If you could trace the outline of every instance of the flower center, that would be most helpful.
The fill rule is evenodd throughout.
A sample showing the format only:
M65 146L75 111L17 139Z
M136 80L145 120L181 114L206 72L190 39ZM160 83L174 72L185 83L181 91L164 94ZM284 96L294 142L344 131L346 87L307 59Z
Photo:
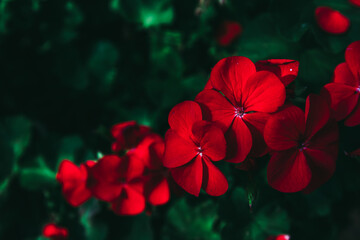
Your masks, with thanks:
M299 151L303 151L303 150L307 149L308 145L308 142L301 142L299 143L297 149L298 147Z
M198 156L199 154L201 158L203 155L202 151L203 153L203 149L200 147L197 148Z
M240 117L241 118L246 114L243 107L238 107L236 108L235 109L235 117Z

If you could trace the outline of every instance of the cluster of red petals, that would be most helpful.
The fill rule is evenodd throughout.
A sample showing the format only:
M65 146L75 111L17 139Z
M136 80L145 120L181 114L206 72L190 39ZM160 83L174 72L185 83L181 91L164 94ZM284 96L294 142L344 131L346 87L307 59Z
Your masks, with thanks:
M342 34L346 32L349 28L350 26L350 22L349 18L348 18L338 11L326 6L321 6L316 8L315 13L315 18L319 27L324 31L331 34Z
M311 192L323 184L333 175L338 151L338 128L335 120L331 119L330 111L327 100L320 96L316 95L309 95L306 101L305 113L298 107L292 105L284 106L282 110L272 116L266 124L264 132L265 141L272 150L272 156L268 165L267 172L268 181L270 186L282 192L292 192L303 191L306 193Z
M62 185L63 193L67 201L74 206L79 206L92 196L103 201L109 202L114 212L120 215L133 215L141 213L145 208L147 202L152 205L159 205L164 204L169 201L170 195L167 172L163 165L164 145L164 141L159 135L152 133L148 127L140 126L135 122L127 122L113 126L112 133L116 138L116 142L112 145L116 147L115 152L127 150L126 154L121 154L106 155L96 162L88 161L78 167L68 160L63 160L59 167L57 179Z
M333 82L326 85L325 84L323 93L327 93L330 97L331 101L331 107L333 111L333 115L337 121L345 119L345 126L355 126L360 124L360 55L360 41L357 41L350 44L347 48L345 54L345 58L346 62L338 64L334 72Z
M217 38L216 39L219 45L223 46L227 46L231 44L234 40L235 39L242 33L243 29L241 25L238 22L234 21L224 21L220 26L218 32Z
M91 187L91 178L89 172L90 168L95 165L95 161L88 161L80 165L80 167L77 166L72 162L68 160L63 160L60 165L56 177L57 181L62 185L62 191L65 198L72 206L78 206L82 204L86 201L92 196Z
M213 161L218 161L224 159L226 154L226 143L223 130L215 124L203 120L201 108L196 102L190 101L185 101L175 106L171 111L169 115L169 122L170 128L167 132L165 138L166 148L164 158L164 166L168 167L176 183L189 193L198 196L202 187L209 195L216 196L224 194L228 188L228 184L227 180L220 170L214 165Z
M254 63L249 59L245 57L229 57L219 61L212 70L210 78L203 91L198 94L195 100L201 105L205 119L215 122L224 130L227 144L227 152L226 161L236 163L242 162L249 154L253 157L263 156L268 150L263 138L263 130L270 113L277 111L279 107L283 105L286 95L284 85L274 73L267 71L257 71Z
M48 223L50 224L46 224L43 229L43 236L52 240L66 240L68 237L68 231L66 228L60 227L53 223Z
M271 236L266 239L268 240L290 240L290 236L286 234L282 234L275 236Z

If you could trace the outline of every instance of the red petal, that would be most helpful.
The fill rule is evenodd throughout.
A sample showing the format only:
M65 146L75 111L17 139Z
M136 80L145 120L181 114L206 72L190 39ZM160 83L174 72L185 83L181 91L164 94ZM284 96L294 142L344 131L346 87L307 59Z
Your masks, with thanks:
M225 136L227 144L227 152L226 161L235 163L239 163L245 160L251 149L252 145L252 137L250 132L248 128L244 122L240 117L236 117L230 129L226 132Z
M352 43L348 46L345 52L345 56L346 62L348 65L351 71L357 80L357 86L355 87L359 87L360 82L360 40Z
M267 121L264 132L264 139L267 144L271 149L280 151L295 147L297 147L299 141L301 137L304 132L305 126L305 118L304 114L301 109L295 106L288 106L283 110L275 114Z
M145 186L145 195L148 202L153 205L161 205L166 203L169 201L170 197L169 185L167 179L163 176L159 174L160 175L151 176L151 180L147 182Z
M255 64L257 71L269 71L275 74L281 81L284 85L285 86L289 85L297 76L298 74L299 62L295 60L285 59L272 59L268 60L264 60L256 62Z
M338 11L331 9L333 8L327 7L317 7L315 11L315 17L318 24L320 28L326 32L333 34L341 34L346 32L349 28L350 24L350 20L345 16Z
M304 190L305 193L309 193L313 191L330 179L333 174L335 170L336 164L335 162L337 155L331 155L323 151L316 150L312 149L305 149L304 153L311 169L312 175L312 177L310 183Z
M119 215L133 215L140 214L145 208L145 199L143 195L130 186L126 186L119 197L113 201L111 205L114 212Z
M245 57L233 56L235 57L228 57L221 60L216 64L212 70L209 81L211 81L213 88L221 92L234 104L241 102L242 95L241 91L243 82L256 72L255 66L251 60Z
M324 86L324 90L327 91L327 92L330 97L332 113L333 113L333 117L338 121L342 120L343 119L347 116L349 115L356 105L357 101L358 103L359 94L356 93L356 89L347 85L336 83L329 83Z
M156 142L161 142L163 141L161 137L157 134L151 133L152 134L147 134L139 143L136 147L130 150L129 153L134 156L143 161L146 167L150 168L151 162L150 164L151 159L149 147L150 147L150 145Z
M123 188L123 184L119 183L107 183L109 182L98 181L92 188L92 192L95 197L103 201L111 202L112 201L119 197Z
M306 123L306 127L305 134L306 138L311 138L312 136L326 125L330 117L330 110L328 104L324 98L318 95L312 94L311 94L307 97L306 101L305 112Z
M358 7L360 7L360 0L349 0L350 3Z
M357 88L359 84L357 80L355 79L353 74L350 70L347 63L342 63L338 65L337 66L334 71L334 75L333 82L335 83L339 83L347 85L353 87Z
M197 95L195 100L200 104L205 114L209 120L214 121L221 124L226 131L230 126L235 116L235 107L222 95L218 92L214 90L204 90Z
M193 159L198 153L197 150L197 146L189 139L185 139L177 134L178 133L171 129L169 129L166 134L165 139L165 149L164 158L163 162L165 167L170 168L178 167L183 165L187 163Z
M326 152L330 155L335 156L337 156L338 152L339 133L337 123L336 121L332 119L318 132L310 139L309 144L307 148L314 150L318 150Z
M150 145L149 149L150 157L149 168L152 169L159 169L163 168L163 161L165 148L165 144L164 141L160 141L162 142L156 142Z
M53 223L48 223L50 224L46 224L43 229L43 236L49 238L60 240L67 239L68 237L68 231L66 228L60 227Z
M227 191L228 187L228 183L226 178L220 170L216 167L214 165L210 160L204 159L204 172L203 183L202 187L209 195L214 196L218 196L222 195Z
M242 32L242 27L238 22L232 21L224 21L221 25L219 31L219 33L217 37L217 41L219 45L223 46L227 46L231 44L235 38L241 34Z
M267 121L270 117L270 114L265 113L255 112L256 113L245 114L243 118L244 122L245 122L251 133L253 142L252 143L252 148L250 154L253 157L259 157L265 155L268 149L263 136L264 136L264 131L265 125Z
M59 166L59 170L57 175L57 179L62 185L62 189L64 196L69 203L73 206L78 206L88 200L92 195L90 191L86 186L87 176L87 171L85 166L78 167L69 160L63 160Z
M200 196L199 195L202 184L203 172L203 165L202 160L200 156L199 156L187 164L183 166L175 168L170 169L174 181L186 191L191 194L196 196Z
M270 186L279 191L284 192L295 192L303 190L309 183L311 179L312 175L310 168L303 153L299 151L295 148L290 149L285 151L279 152L275 152L271 158L267 170L267 175L268 181Z
M242 88L242 105L245 109L246 112L252 111L263 112L271 113L276 111L279 107L283 105L285 100L286 94L284 86L276 75L270 72L265 71L261 71L254 74L247 80L243 81Z
M210 160L214 161L218 161L224 159L226 154L226 143L223 131L215 125L205 121L199 121L194 124L192 129L194 140L198 145L202 149L200 154L207 156Z
M358 100L357 104L354 109L346 120L345 123L345 125L351 127L356 126L360 124L360 101ZM359 95L358 93L357 95Z
M183 102L178 104L170 111L168 119L169 124L172 130L175 130L178 134L184 138L188 138L191 133L191 128L194 122L202 120L202 112L200 107L196 102L190 101L185 101Z

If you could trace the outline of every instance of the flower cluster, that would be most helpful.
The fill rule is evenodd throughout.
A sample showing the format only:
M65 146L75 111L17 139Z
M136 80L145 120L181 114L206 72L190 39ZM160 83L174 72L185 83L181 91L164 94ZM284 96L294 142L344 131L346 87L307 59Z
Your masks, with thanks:
M236 167L247 171L256 164L256 158L267 154L271 156L267 169L267 176L270 187L282 192L301 192L308 193L313 191L329 180L335 171L338 152L338 143L339 135L336 121L345 119L345 126L354 126L360 124L360 40L349 45L345 54L346 62L336 67L333 82L326 85L320 95L311 94L306 98L305 111L293 104L291 100L294 93L294 82L299 69L299 62L294 60L280 59L263 60L256 63L245 57L230 57L220 60L213 68L209 79L204 89L196 96L195 101L185 101L175 106L171 111L168 119L170 127L166 134L165 145L164 166L169 168L176 183L189 193L198 196L202 188L208 195L217 196L224 194L228 187L227 179L217 166L222 161L240 164Z
M63 160L60 165L57 175L57 180L61 183L64 196L69 203L73 206L79 206L93 196L100 200L109 202L113 211L117 214L122 215L133 215L141 213L145 208L146 202L152 205L162 205L169 201L170 195L169 186L167 176L167 171L163 166L164 140L158 135L151 132L150 128L138 125L135 121L116 124L111 131L115 141L112 145L112 149L115 153L110 155L106 155L97 161L88 161L82 164L78 167L69 160Z

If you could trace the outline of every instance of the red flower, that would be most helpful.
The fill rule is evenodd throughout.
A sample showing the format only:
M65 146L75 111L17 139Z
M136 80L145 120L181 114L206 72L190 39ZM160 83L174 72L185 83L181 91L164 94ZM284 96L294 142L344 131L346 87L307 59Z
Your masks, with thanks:
M117 155L108 155L101 158L97 164L91 169L96 182L93 188L94 196L104 201L111 202L112 209L116 214L123 215L135 215L141 213L145 207L145 199L143 195L143 181L142 176L144 168L143 162L139 159L130 154L128 154L122 157L118 157Z
M360 98L359 100L360 92L360 41L356 41L349 45L346 50L345 54L345 58L346 62L339 64L336 68L334 72L333 82L324 86L325 91L330 95L331 101L331 108L332 108L334 117L338 121L346 118L345 125L348 126L355 126L360 124Z
M265 140L269 147L274 150L267 169L267 177L270 186L282 192L295 192L303 190L306 192L311 192L327 181L333 174L335 170L335 163L338 151L338 131L336 123L330 119L330 110L326 101L322 97L315 95L309 95L306 101L305 113L299 108L295 106L288 106L269 119L265 127L264 134Z
M50 224L46 224L43 229L43 236L52 240L64 240L68 238L68 231L66 228L60 227L59 227L53 223L48 223Z
M92 161L88 161L84 164L81 164L79 168L75 164L68 160L63 160L60 165L56 177L57 181L62 185L62 191L65 198L72 206L78 206L82 204L86 201L92 196L91 189L91 177L89 177L89 169L96 163Z
M350 20L345 16L338 11L334 10L333 9L329 7L321 6L322 7L317 7L315 11L315 17L319 27L326 32L332 34L342 34L346 32L349 29L350 25Z
M360 0L349 0L350 3L358 7L360 7Z
M299 62L295 60L283 59L271 59L269 60L262 60L255 63L256 69L258 71L269 71L275 74L281 81L286 87L288 85L298 76Z
M212 162L221 160L225 157L226 151L226 142L222 130L213 124L202 120L202 113L199 105L192 101L186 101L175 106L171 111L169 115L169 124L171 128L167 132L165 138L165 145L164 166L168 167L176 183L189 193L198 196L202 187L209 195L216 196L222 195L227 191L228 183L225 177Z
M225 21L220 25L219 32L217 37L217 41L219 45L223 46L227 46L231 44L235 38L239 36L242 32L243 31L242 27L238 22L232 21Z
M275 236L271 236L266 239L268 240L290 240L290 236L286 234L282 234Z
M225 133L228 145L227 156L227 161L238 163L244 161L253 146L252 155L253 157L265 154L267 149L262 134L264 126L269 116L269 113L275 112L284 102L285 98L285 87L276 75L267 71L256 72L255 66L248 58L242 57L228 57L218 62L213 69L209 80L204 90L197 95L196 100L201 105L207 119L214 121L222 126L224 130L229 130Z
M130 121L126 122L117 124L112 127L111 132L112 136L117 140L112 145L112 149L114 152L118 152L123 150L130 149L136 146L142 139L146 134L150 132L150 128L146 126L143 126L139 125L134 121Z

